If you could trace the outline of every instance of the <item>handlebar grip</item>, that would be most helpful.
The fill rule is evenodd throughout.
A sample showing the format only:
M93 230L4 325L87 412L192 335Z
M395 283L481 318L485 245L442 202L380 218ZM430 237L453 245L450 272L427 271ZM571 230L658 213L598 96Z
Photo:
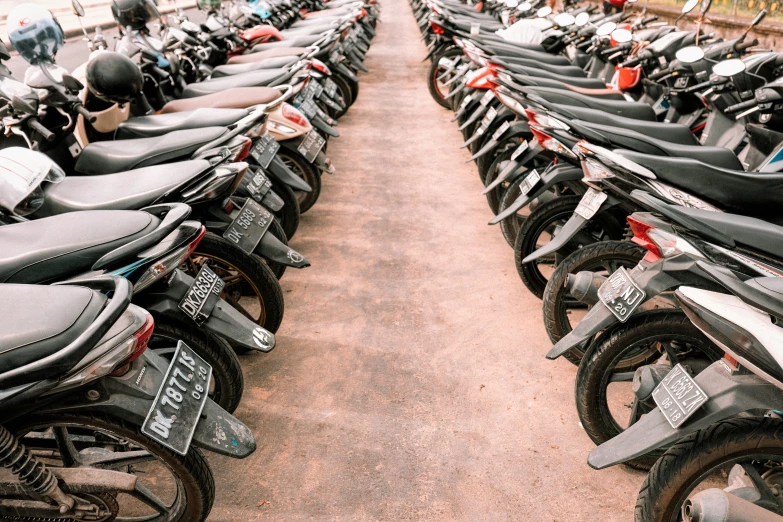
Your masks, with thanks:
M632 67L637 65L640 64L644 57L640 57L638 56L636 57L621 63L619 67Z
M79 114L83 116L85 120L91 123L95 122L97 119L97 117L91 114L84 106L79 103L74 105L75 111Z
M663 69L658 71L658 72L652 74L647 77L651 80L656 81L668 75L672 72L669 68L665 68Z
M30 119L27 124L30 128L43 136L47 141L51 141L55 138L55 134L48 129L35 119Z
M641 20L643 21L639 24L643 26L655 21L659 18L657 15L652 15Z
M750 100L726 107L725 112L728 114L738 112L742 110L751 108L757 105L756 98Z
M751 47L755 46L759 44L759 39L755 39L749 42L741 42L734 46L737 51L742 51Z
M699 84L694 85L683 90L682 92L687 93L692 93L710 86L712 82L708 81L707 82L703 82Z

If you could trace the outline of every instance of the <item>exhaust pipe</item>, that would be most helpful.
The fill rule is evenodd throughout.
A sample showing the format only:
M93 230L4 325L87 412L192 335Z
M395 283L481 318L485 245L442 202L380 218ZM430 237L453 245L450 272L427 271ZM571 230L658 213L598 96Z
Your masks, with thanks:
M590 305L596 304L600 299L597 292L600 287L606 279L606 277L596 275L592 272L588 271L581 271L576 274L568 274L565 286L572 297L581 302Z
M720 489L712 488L698 493L684 503L682 507L682 517L685 522L783 522L783 517L732 494Z

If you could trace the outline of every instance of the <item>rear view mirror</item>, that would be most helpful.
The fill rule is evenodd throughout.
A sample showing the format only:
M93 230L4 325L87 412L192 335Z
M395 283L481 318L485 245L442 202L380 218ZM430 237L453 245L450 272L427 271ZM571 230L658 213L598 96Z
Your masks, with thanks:
M762 9L754 18L751 22L750 26L753 27L757 25L764 19L767 14L767 10L766 9Z
M517 10L520 12L526 12L531 10L533 5L528 2L524 2L519 5L519 6Z
M72 9L74 14L79 17L83 17L85 16L85 12L82 6L78 0L72 0L71 5L72 3Z
M686 47L677 51L676 56L677 60L683 63L689 64L694 63L704 58L705 55L703 50L699 47L693 46L689 46L691 47Z
M701 5L701 13L702 15L706 14L710 7L711 6L712 0L702 0Z
M63 74L62 78L63 84L69 91L74 92L78 92L82 90L84 86L79 80L68 74Z
M577 15L575 19L575 25L576 25L580 27L585 26L588 22L590 17L589 13L585 12L582 12Z
M4 43L0 40L0 61L5 61L10 60L10 53L9 53L7 48Z
M540 8L537 12L537 17L542 18L548 16L552 13L552 8L548 6L547 6Z
M730 59L717 63L713 68L713 73L719 76L727 78L734 76L742 72L746 69L745 63L740 59Z
M11 103L14 111L30 115L37 115L38 110L37 106L32 103L31 98L25 98L17 96L14 96Z
M574 16L568 13L559 13L554 19L555 24L560 27L567 27L573 24L575 20Z
M699 2L699 0L688 0L683 7L681 11L682 14L686 14L693 10Z
M601 36L607 36L611 34L616 28L617 24L613 22L606 22L600 26L596 32L596 35Z
M633 38L632 34L629 30L625 29L616 29L611 33L611 37L615 42L620 43L625 43L630 42Z

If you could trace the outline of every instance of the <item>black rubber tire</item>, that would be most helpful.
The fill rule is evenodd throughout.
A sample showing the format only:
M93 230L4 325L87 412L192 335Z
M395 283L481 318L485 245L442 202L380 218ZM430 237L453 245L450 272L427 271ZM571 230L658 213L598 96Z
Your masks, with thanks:
M445 71L440 67L439 62L441 58L450 58L464 55L461 49L454 47L450 47L432 57L431 65L428 70L428 75L427 84L431 97L441 106L448 109L452 109L451 100L444 97L449 93L441 93L436 84L436 78Z
M306 213L317 201L321 192L321 175L317 167L309 162L299 153L282 146L276 155L298 176L308 183L312 189L311 193L306 192L294 191L299 202L300 215Z
M666 451L651 469L640 490L636 503L634 517L635 522L670 522L679 511L685 499L705 473L735 459L750 458L754 455L776 455L783 461L783 420L769 417L727 419L684 437Z
M494 189L486 194L489 206L495 214L499 213L501 201L504 194L517 177L525 178L531 169L537 169L539 174L543 173L553 158L548 154L540 154L533 158L525 165L527 169L513 178L509 178ZM494 160L489 166L485 174L482 179L486 186L493 182L502 171L500 166L504 161L509 160L519 143L519 138L513 138L508 144L502 145L497 149L501 152L496 155ZM514 233L511 245L515 241L516 235ZM519 187L520 180L515 187ZM517 189L517 198L519 193Z
M244 278L243 285L252 285L253 288L243 286L243 296L251 292L256 293L261 301L262 307L258 319L254 319L256 323L273 333L278 330L284 316L284 304L282 290L274 274L262 259L255 255L249 255L235 245L212 233L207 233L196 248L193 257L203 256L225 262L241 273ZM189 274L195 278L194 274L190 269ZM224 299L228 296L221 295Z
M284 204L282 208L274 214L282 227L286 239L292 239L298 229L300 221L300 212L299 203L295 193L289 186L275 181L273 184L272 190L283 200Z
M513 144L518 145L519 141L517 137L510 140L508 138L498 143L494 149L480 157L476 161L476 165L481 179L485 186L490 182L487 180L490 167L501 150L510 149L506 154L509 158L514 149L507 142L512 141ZM506 120L509 124L513 123L513 117L507 117L502 119L496 119L491 126L486 132L486 138L482 141L482 147L491 140L492 136Z
M630 317L627 322L617 325L597 342L593 343L580 364L576 377L575 390L577 411L583 428L594 443L600 445L620 434L625 429L618 425L607 406L607 386L610 373L618 371L632 371L645 364L650 364L661 356L657 353L640 353L635 360L625 360L625 366L620 366L622 360L634 346L640 343L676 341L692 345L703 352L705 361L713 362L721 358L722 352L712 345L700 330L693 325L683 312L671 309L646 312ZM624 463L636 469L648 470L666 450L660 449Z
M278 220L274 217L268 231L280 241L286 245L288 245L288 240L282 227ZM282 278L288 266L262 257L263 260L272 271L278 281Z
M200 328L194 324L190 325L177 322L165 317L155 317L155 326L151 346L157 338L172 342L166 347L175 347L178 340L181 340L213 367L212 377L215 383L215 388L210 398L230 413L234 413L240 402L243 394L244 382L241 364L230 344L224 340Z
M545 328L549 337L553 344L557 342L568 334L572 329L564 302L568 295L566 287L567 276L583 270L587 270L603 262L612 262L620 266L631 268L637 265L647 251L633 243L626 241L606 241L586 246L565 258L555 270L548 282L544 292L542 308ZM573 363L578 365L583 353L581 349L575 348L565 354L566 358Z
M538 265L534 262L522 264L522 260L536 250L536 241L549 225L556 221L561 220L566 221L572 216L582 197L574 195L558 197L533 210L521 226L514 245L516 265L520 278L528 289L537 297L542 298L547 284L547 280L538 269ZM623 226L610 214L606 212L598 212L591 220L591 225L599 227L608 235L607 239L616 239L623 233ZM558 252L557 257L566 257L571 252Z
M337 91L335 92L342 97L345 108L342 112L333 111L332 118L337 119L341 118L348 110L353 103L354 99L353 92L349 83L345 78L338 74L333 74L331 77L334 82L337 86Z
M43 415L26 415L9 422L5 428L19 436L32 430L54 425L71 426L104 430L141 446L158 457L181 481L184 492L183 507L185 511L172 522L202 522L207 519L213 505L215 494L214 478L208 462L199 449L191 447L185 456L180 455L165 447L141 433L140 426L104 414L94 413L73 413L69 414L56 413Z
M517 214L510 216L499 223L500 228L504 238L511 248L513 248L519 231L527 217ZM497 214L509 207L520 195L520 185L524 180L524 176L516 176L510 183L503 192L499 202Z

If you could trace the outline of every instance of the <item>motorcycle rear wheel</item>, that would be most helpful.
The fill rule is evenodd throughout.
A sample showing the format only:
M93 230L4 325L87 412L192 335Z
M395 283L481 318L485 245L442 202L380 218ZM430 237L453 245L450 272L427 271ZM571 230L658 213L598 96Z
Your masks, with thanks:
M300 215L306 213L317 201L320 195L321 189L321 174L316 167L305 159L302 155L297 152L282 147L278 152L278 156L285 164L290 169L298 176L308 183L311 188L311 192L295 191L294 192L299 202Z
M147 520L151 522L202 522L208 517L214 501L215 491L214 479L207 460L197 448L191 447L185 456L179 455L141 433L139 426L124 420L97 413L76 413L68 414L56 414L22 416L5 426L19 438L31 452L39 454L49 453L43 460L47 467L77 467L80 458L100 452L107 461L100 467L128 473L130 464L138 473L138 479L156 499L167 505L165 514L161 509L156 509L158 516ZM123 517L154 515L145 510L140 515L136 514L145 507L142 502L123 494L118 497L120 504L120 513ZM161 498L161 492L155 493L163 482L173 483L174 488ZM146 451L146 455L141 454L130 463L127 458L128 451ZM171 475L171 481L158 480L158 476L166 473ZM117 456L118 464L113 468L109 458ZM54 437L30 435L52 433ZM171 496L171 504L165 498Z

